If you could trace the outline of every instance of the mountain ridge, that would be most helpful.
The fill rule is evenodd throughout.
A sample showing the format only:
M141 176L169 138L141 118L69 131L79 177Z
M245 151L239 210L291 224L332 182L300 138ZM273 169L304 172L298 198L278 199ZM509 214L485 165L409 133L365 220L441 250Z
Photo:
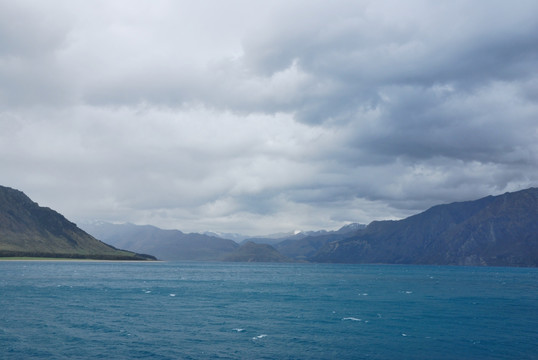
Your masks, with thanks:
M179 230L171 230L161 229L152 225L137 225L129 223L115 224L104 222L97 225L88 224L82 225L86 231L114 246L125 248L137 252L149 253L160 259L173 261L184 260L211 261L220 260L223 255L233 252L239 246L235 241L197 233L185 233Z
M59 213L49 208L40 206L18 190L0 186L0 257L13 256L47 256L80 258L121 259L147 259L152 257L135 253L150 253L164 260L235 261L299 261L345 263L432 264L440 265L538 266L538 187L494 196L488 196L475 200L436 205L424 211L401 220L389 220L375 221L366 226L354 223L333 231L320 230L289 233L274 243L265 244L276 240L265 237L246 239L241 246L232 240L196 233L184 233L179 230L163 230L151 225L117 224L99 222L86 226L87 233ZM117 249L124 248L131 251Z
M61 214L47 207L42 207L20 191L9 187L0 186L0 257L48 257L123 260L155 260L152 256L140 254L118 249L92 237L67 219Z
M283 255L272 246L268 244L255 243L251 241L247 241L231 253L226 255L222 259L222 261L233 262L293 262L293 260Z
M538 266L538 188L530 188L521 191L494 196L489 196L476 200L434 206L423 212L398 221L375 221L352 236L326 243L310 260L317 262L420 264L455 265L531 266Z

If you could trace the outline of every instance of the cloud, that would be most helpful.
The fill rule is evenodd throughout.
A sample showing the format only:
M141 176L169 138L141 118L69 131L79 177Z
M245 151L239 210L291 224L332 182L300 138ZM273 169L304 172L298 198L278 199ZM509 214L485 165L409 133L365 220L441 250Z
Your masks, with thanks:
M538 181L538 42L535 1L475 3L456 1L448 3L381 1L312 1L256 3L245 1L195 3L165 0L148 2L0 2L0 147L3 184L21 189L33 198L77 221L97 219L146 223L189 231L244 231L256 234L294 229L335 228L349 222L405 217L438 203L463 200L537 185Z
M380 109L375 125L366 133L358 134L351 141L359 140L360 148L368 148L373 152L390 156L399 156L419 160L424 158L441 157L453 158L467 161L494 162L500 163L525 162L530 165L536 161L533 157L528 157L529 153L521 152L521 147L532 146L536 133L520 130L535 128L536 104L529 101L522 101L517 93L519 84L496 82L470 93L456 91L451 88L435 88L399 87L386 89L384 93L385 103Z
M536 72L538 33L534 15L525 7L472 5L456 2L451 6L420 2L403 5L392 2L343 2L334 7L306 11L307 21L297 23L291 19L295 12L291 11L283 17L288 21L271 32L271 37L253 35L246 47L245 61L261 73L274 73L293 64L312 77L317 86L331 88L329 93L314 94L305 91L304 107L298 104L298 119L307 122L320 122L336 118L348 118L350 113L363 106L377 106L382 100L380 93L387 87L415 87L454 86L459 91L470 91L496 81L525 79Z
M0 7L0 107L24 107L30 104L47 104L64 102L70 96L68 91L69 81L55 76L61 69L55 61L56 53L64 47L66 39L65 32L68 28L67 21L61 18L57 18L48 11L40 12L28 5L1 1Z

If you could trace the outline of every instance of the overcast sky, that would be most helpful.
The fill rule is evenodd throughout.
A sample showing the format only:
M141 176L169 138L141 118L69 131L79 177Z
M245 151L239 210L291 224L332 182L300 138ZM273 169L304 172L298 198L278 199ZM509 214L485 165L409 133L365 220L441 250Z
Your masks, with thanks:
M314 1L158 1L154 0L98 1L0 1L0 184L21 190L39 204L53 208L75 222L102 220L148 224L190 232L210 230L254 235L293 230L335 229L350 222L368 223L373 220L402 218L422 211L435 204L474 199L538 185L538 1Z

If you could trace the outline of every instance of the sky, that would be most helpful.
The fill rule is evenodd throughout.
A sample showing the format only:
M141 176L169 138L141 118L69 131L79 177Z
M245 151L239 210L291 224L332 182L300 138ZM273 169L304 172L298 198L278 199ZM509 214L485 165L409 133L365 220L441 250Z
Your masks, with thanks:
M394 1L240 0L218 1L147 0L103 1L0 1L0 184L21 190L40 205L50 207L77 223L96 220L152 225L189 232L216 231L257 235L296 230L336 229L348 223L408 217L437 204L462 201L538 186L538 1Z

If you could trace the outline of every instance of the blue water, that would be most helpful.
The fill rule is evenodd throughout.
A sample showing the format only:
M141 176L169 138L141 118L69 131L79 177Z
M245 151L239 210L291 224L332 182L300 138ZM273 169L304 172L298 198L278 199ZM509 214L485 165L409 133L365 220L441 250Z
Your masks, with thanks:
M457 267L357 265L199 263L44 262L0 261L0 359L142 359L520 359L538 359L538 269Z

